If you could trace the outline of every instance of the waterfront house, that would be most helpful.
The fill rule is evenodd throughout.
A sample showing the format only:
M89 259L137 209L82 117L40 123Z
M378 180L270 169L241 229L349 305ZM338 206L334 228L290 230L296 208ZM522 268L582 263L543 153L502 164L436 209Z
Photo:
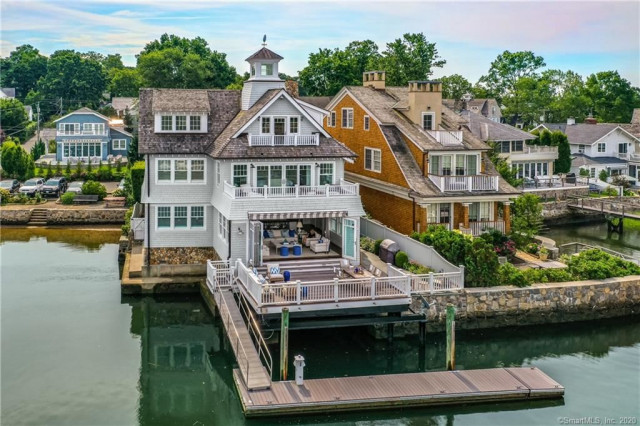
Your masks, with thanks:
M359 217L364 214L359 194L359 185L344 180L344 164L355 161L356 154L332 137L321 125L327 111L295 98L285 90L285 82L278 77L279 55L264 47L247 58L251 76L244 84L242 91L228 90L141 89L139 100L139 152L145 156L147 170L142 192L142 201L145 205L146 230L144 244L149 265L162 263L183 264L204 263L207 259L240 260L246 265L260 266L265 262L297 259L344 258L357 265L359 261Z
M510 228L510 201L521 193L499 176L486 153L492 148L471 132L467 121L442 104L441 83L436 81L410 81L407 87L386 87L384 70L363 73L363 86L345 86L325 108L331 112L325 122L325 129L357 154L355 161L345 164L345 178L360 184L360 192L366 211L374 218L402 233L424 230L429 224L439 224L471 234L477 235L486 229L493 228L508 232Z
M496 123L500 123L502 118L501 109L495 98L478 98L476 99L471 99L467 101L463 100L443 99L443 104L449 108L456 111L462 107L466 110L484 117Z
M627 131L622 125L614 123L598 123L596 119L589 117L582 123L575 123L575 119L569 118L566 123L542 123L534 129L554 131L559 130L567 135L573 157L571 171L579 175L581 169L587 169L590 177L597 178L603 169L611 176L622 175L634 181L638 179L638 168L640 164L640 139Z
M85 164L89 162L97 164L101 161L122 162L127 162L127 153L133 136L120 127L110 125L109 118L89 108L81 108L54 121L56 125L56 161L62 164L84 162Z
M628 175L633 178L636 178L636 185L640 180L640 112L640 108L635 108L632 117L630 124L621 124L622 128L628 132L636 138L634 153L629 153L629 166Z

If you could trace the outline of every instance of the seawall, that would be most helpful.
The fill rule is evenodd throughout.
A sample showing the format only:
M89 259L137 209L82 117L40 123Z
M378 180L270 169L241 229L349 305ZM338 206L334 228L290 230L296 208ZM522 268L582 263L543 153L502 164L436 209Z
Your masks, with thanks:
M42 209L47 211L46 225L73 225L96 224L124 224L127 209L125 208L54 208L50 208L37 206L32 209L24 208L15 209L4 207L0 208L0 224L5 225L26 225L30 220L33 209Z

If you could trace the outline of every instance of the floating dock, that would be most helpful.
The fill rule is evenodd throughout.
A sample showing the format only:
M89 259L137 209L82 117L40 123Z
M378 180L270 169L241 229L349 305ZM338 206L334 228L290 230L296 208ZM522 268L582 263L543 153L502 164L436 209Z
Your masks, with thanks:
M248 390L238 369L234 370L234 378L240 397L244 412L247 417L260 417L324 412L330 411L351 411L408 407L421 407L473 403L558 398L564 396L564 387L535 367L522 367L520 368L497 368L477 370L428 372L371 376L349 377L304 380L304 384L299 386L293 381L272 382L270 388L261 390Z

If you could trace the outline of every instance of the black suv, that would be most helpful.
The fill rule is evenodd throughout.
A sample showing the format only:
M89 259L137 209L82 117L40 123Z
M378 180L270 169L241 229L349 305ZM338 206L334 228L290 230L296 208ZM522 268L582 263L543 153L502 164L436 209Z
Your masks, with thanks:
M41 191L44 196L53 195L58 197L67 190L68 183L66 177L55 177L47 180L44 184Z
M11 179L7 180L2 180L0 183L0 188L5 189L12 193L18 192L20 185L19 181L15 179Z

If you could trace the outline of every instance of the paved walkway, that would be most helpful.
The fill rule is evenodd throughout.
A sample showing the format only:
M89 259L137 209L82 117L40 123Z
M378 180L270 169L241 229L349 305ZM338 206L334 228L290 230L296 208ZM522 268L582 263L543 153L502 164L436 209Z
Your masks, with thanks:
M520 269L536 268L537 269L562 269L567 267L567 265L561 262L553 260L549 260L543 261L538 258L520 250L517 250L516 255L517 258L525 262L524 264L515 265Z
M46 128L40 130L40 137L45 143L52 139L55 139L56 133L56 128ZM37 140L37 135L35 135L25 142L22 146L27 152L30 152L32 147L34 146Z

